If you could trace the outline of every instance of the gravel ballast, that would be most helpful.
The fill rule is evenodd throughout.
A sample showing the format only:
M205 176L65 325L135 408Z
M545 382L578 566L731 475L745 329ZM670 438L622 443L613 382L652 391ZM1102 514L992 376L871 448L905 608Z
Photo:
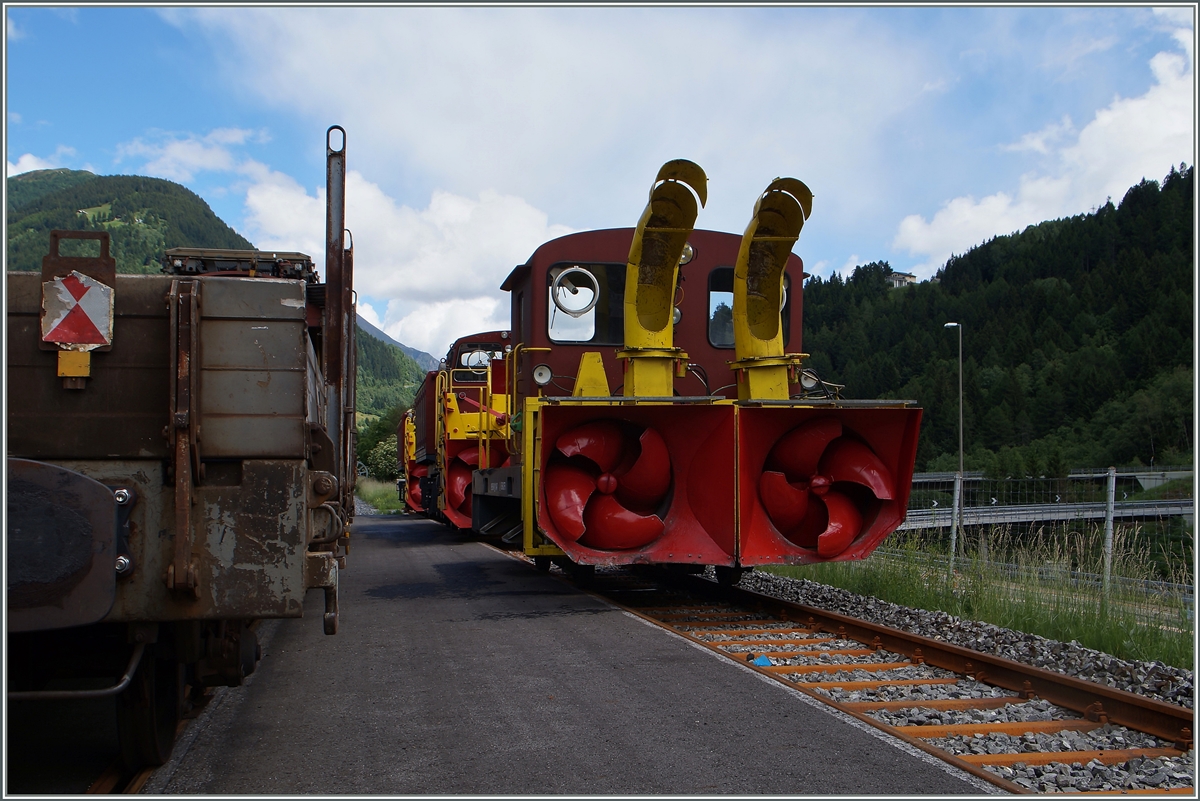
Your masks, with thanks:
M1128 661L1081 646L1077 642L1065 643L980 622L963 620L950 614L908 608L803 579L793 579L757 571L742 576L739 587L782 599L861 619L1046 669L1194 709L1194 673L1155 661Z

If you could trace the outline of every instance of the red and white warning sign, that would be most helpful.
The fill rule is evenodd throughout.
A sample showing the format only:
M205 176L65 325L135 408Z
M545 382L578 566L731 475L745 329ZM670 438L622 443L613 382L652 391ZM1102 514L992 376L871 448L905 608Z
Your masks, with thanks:
M113 332L114 293L112 288L77 271L43 284L42 341L58 343L63 349L86 351L111 344Z

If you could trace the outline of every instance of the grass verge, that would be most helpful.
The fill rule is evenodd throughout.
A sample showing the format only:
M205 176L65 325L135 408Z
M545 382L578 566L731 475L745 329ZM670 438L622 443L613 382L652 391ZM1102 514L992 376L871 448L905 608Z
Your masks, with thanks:
M1110 590L1106 599L1099 578L1103 571L1102 531L1068 532L1045 530L1019 537L999 527L987 532L986 546L977 538L965 557L956 558L953 576L949 571L946 551L921 540L919 532L894 536L868 560L767 568L771 573L807 579L910 607L943 611L962 618L981 621L1066 642L1074 642L1125 659L1156 660L1185 669L1194 668L1194 593L1186 570L1178 570L1179 581L1163 582L1150 571L1151 556L1136 537L1117 537L1114 542Z
M382 514L399 514L403 508L403 501L399 499L395 483L382 481L361 476L356 479L355 492L358 497L375 508Z

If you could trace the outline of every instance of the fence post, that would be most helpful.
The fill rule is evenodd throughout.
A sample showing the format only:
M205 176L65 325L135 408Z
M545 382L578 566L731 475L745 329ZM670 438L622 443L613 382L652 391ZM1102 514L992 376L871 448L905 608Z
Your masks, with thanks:
M1113 545L1116 474L1115 467L1111 466L1108 468L1107 483L1107 492L1102 586L1102 614L1106 614L1111 591L1111 569Z
M955 475L953 496L952 519L949 561L949 568L951 575L953 574L955 557L957 552L957 537L961 522L961 506L963 475L962 471L957 471Z

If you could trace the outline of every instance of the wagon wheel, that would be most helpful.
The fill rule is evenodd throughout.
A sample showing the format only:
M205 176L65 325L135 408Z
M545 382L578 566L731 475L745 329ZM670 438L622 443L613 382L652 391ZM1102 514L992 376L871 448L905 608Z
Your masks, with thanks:
M183 665L176 659L158 658L152 647L148 649L129 686L117 696L117 723L122 761L130 771L164 764L171 755L181 714L181 701L183 681Z

